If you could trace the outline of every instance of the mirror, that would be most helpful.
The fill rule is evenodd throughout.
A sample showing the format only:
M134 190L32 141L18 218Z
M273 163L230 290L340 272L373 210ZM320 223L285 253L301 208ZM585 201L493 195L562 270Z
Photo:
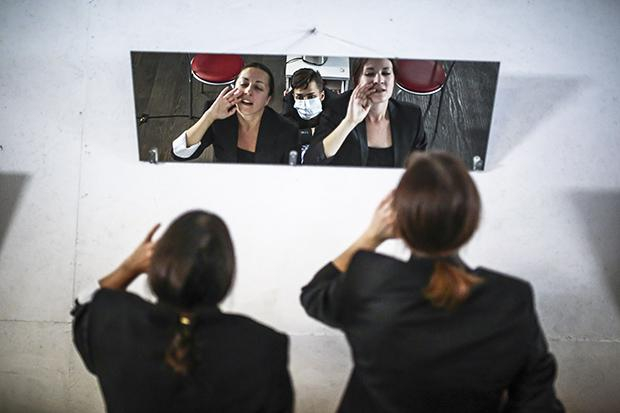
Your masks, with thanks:
M404 59L366 59L327 56L227 55L190 53L132 52L131 57L137 131L140 161L175 162L188 158L195 162L246 162L280 164L370 166L402 166L402 161L411 150L440 149L456 154L473 170L484 170L500 62L444 61ZM355 106L361 111L355 122L347 113L351 92L357 82L362 84ZM316 70L323 85L322 94L314 78L307 79ZM270 82L266 70L273 74L273 93L268 96ZM226 87L220 104L209 106ZM244 66L252 63L256 67L240 71ZM212 116L202 116L208 106ZM219 106L219 117L212 115ZM180 152L173 151L173 143Z

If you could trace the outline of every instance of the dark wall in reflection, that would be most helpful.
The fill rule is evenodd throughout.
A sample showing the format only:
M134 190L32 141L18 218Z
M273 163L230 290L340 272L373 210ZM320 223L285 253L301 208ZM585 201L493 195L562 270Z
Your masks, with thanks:
M429 145L427 149L441 149L456 154L473 170L473 157L479 156L484 164L488 142L500 62L472 62L462 61L450 62L442 62L449 76L442 90L432 95L424 96L414 95L395 88L394 97L399 100L416 103L424 111L428 110L424 123ZM439 112L439 121L437 124L437 116Z
M190 81L190 60L193 54L179 53L132 52L131 57L140 160L147 161L151 159L150 151L156 147L159 162L171 161L171 141L192 125L201 114L205 101L214 99L223 87L204 85L195 80ZM499 62L444 61L443 65L449 76L442 90L432 95L413 95L394 86L394 99L416 103L426 114L424 124L430 149L441 149L456 154L472 169L474 157L481 157L480 170L484 167L499 69ZM242 55L246 63L256 61L266 64L272 71L275 78L275 90L270 106L278 112L282 110L282 95L286 85L285 74L286 57L282 55ZM213 156L212 148L208 148L197 161L210 162ZM191 113L194 117L190 119L190 86L192 99Z

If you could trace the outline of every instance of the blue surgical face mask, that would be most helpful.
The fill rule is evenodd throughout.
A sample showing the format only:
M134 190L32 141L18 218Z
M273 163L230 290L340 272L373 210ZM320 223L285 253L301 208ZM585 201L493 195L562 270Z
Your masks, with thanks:
M295 99L294 107L297 111L300 117L305 120L309 120L319 115L322 111L322 104L320 98L316 96L316 98L301 100Z

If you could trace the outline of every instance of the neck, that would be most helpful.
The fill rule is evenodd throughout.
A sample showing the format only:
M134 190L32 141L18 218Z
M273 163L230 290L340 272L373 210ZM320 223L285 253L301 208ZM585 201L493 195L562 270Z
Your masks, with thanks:
M370 121L374 122L383 120L387 117L388 101L383 102L372 104L367 117Z
M245 130L250 129L257 128L261 121L264 109L259 112L252 114L245 115L238 111L237 116L239 122L240 128Z

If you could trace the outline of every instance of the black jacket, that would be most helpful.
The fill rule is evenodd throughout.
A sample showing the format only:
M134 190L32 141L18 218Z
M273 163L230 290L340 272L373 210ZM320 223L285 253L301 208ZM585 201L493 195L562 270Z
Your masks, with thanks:
M340 405L339 412L408 412L562 412L563 408L555 395L553 385L556 372L556 363L548 348L534 308L532 287L524 281L484 269L477 269L473 272L484 280L474 288L465 302L452 311L435 308L422 296L435 264L430 259L412 259L408 262L369 252L359 252L354 256L346 274L340 273L331 263L325 266L302 291L301 302L309 315L344 332L352 350L354 367Z
M287 164L290 150L297 150L299 143L299 133L295 124L281 116L271 108L267 106L264 111L259 128L255 154L255 163L266 164ZM227 118L214 121L200 141L200 145L194 154L188 158L181 158L172 153L174 159L180 161L195 159L209 146L213 144L215 162L237 163L238 120L236 114ZM205 111L212 105L213 101L207 101L203 110Z
M293 403L291 382L287 368L288 340L286 336L244 316L221 313L215 306L197 310L194 317L192 334L196 357L196 368L187 376L177 375L164 361L165 352L179 327L178 314L167 306L151 304L130 293L100 288L89 305L76 305L74 312L73 332L75 344L88 370L97 375L108 412L291 412Z
M322 164L360 166L366 166L368 157L368 146L365 121L360 122L346 138L339 150L333 157L328 158L325 153L322 141L335 129L346 116L348 104L352 90L334 98L322 115L311 145L305 154L304 163L318 165ZM408 155L415 150L425 150L427 145L422 116L420 108L412 103L400 102L394 99L389 99L388 110L392 137L395 167L402 167Z

